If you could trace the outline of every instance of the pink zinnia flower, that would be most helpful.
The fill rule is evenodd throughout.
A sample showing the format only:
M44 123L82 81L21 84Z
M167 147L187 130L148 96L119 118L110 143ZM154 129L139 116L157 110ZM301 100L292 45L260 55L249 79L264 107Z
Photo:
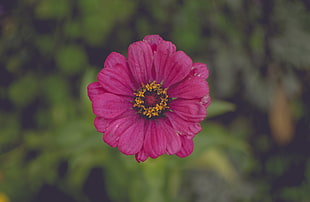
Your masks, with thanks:
M209 89L208 84L206 80L208 76L208 70L206 65L201 63L193 63L190 57L186 55L183 51L176 51L176 47L173 43L163 40L159 35L148 35L141 41L135 42L129 46L128 53L128 59L119 53L113 52L107 57L103 68L99 73L97 77L98 81L88 85L88 95L92 103L93 112L96 116L94 123L97 130L103 133L103 140L112 147L117 147L123 153L127 155L135 155L137 162L145 161L148 157L156 158L164 154L172 155L175 154L180 157L185 157L191 154L193 150L193 138L201 129L200 122L206 117L206 108L210 104Z

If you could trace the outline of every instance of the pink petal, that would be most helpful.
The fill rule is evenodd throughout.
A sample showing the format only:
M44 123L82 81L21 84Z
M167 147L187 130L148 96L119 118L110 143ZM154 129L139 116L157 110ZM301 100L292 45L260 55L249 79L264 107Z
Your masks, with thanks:
M154 64L155 76L155 80L159 82L163 81L166 77L165 76L166 64L168 60L168 59L172 54L176 52L176 48L175 45L168 41L162 41L162 42L158 44L157 50L154 54Z
M204 106L199 102L191 100L178 99L174 99L170 104L170 107L174 113L181 117L183 119L187 121L194 122L199 122L203 120L205 118L206 114L206 110Z
M156 49L157 51L157 45L162 41L164 40L158 35L148 35L144 37L143 41L144 41L151 45L151 46L153 53Z
M118 147L121 152L127 155L132 155L138 153L141 149L143 144L145 131L145 119L138 119L135 123L130 125L124 133L120 136L119 143Z
M87 87L88 96L91 101L93 101L96 96L102 94L106 92L107 91L103 89L99 82L92 82L94 83L90 83Z
M191 77L184 80L168 89L168 93L169 97L176 98L190 99L201 98L209 93L209 88L208 83L204 80L200 78Z
M146 131L144 143L143 147L145 152L152 158L156 158L159 156L164 154L166 149L167 143L165 132L159 125L157 125L155 121L149 121L148 123L148 127Z
M139 151L135 156L136 160L138 163L143 162L149 157L146 152L145 153L143 149Z
M98 77L97 77L101 85L104 88L108 91L114 94L124 95L131 96L133 95L133 92L136 87L132 80L131 79L131 73L127 64L126 58L122 55L118 53L114 52L112 52L106 59L104 64L104 68L99 72Z
M204 96L201 100L201 104L205 107L207 108L210 104L211 102L211 97L208 95Z
M128 59L129 67L131 71L133 76L138 84L145 84L152 80L153 80L152 71L153 54L152 51L151 46L146 42L142 41L138 41L130 45L128 51Z
M168 87L184 79L189 73L191 69L192 65L192 61L190 57L186 55L183 51L177 51L169 57L164 68L164 73L161 75L164 82L162 87Z
M166 115L172 126L177 134L189 136L193 136L200 132L201 131L201 127L199 123L198 123L187 121L183 119L179 116L173 112L166 112Z
M127 114L120 118L113 121L110 121L109 125L106 129L105 133L103 137L104 142L105 142L110 145L110 146L115 147L119 144L118 143L120 136L124 133L127 128L135 123L137 119L138 118L136 114L132 113L124 113Z
M119 116L126 111L131 109L132 107L131 98L123 96L120 96L109 93L106 93L96 96L92 103L92 106L94 114L100 117L106 118L107 119L111 119L115 118Z
M180 150L181 146L181 140L179 134L177 134L175 130L170 126L167 119L160 119L162 120L158 120L158 127L165 133L167 141L166 153L170 155L174 154Z
M119 136L112 134L114 135L107 134L109 133L104 133L102 137L102 140L110 146L113 147L117 147L119 138Z
M187 137L182 136L181 139L182 143L182 147L180 151L175 154L180 157L182 157L180 158L187 157L189 155L193 152L194 144L192 139L188 139Z
M202 63L194 63L192 69L192 74L195 76L197 76L203 79L207 79L209 75L209 71L206 65Z
M106 119L102 117L96 117L94 121L94 124L98 132L104 133L106 130L106 129L109 125L111 121L111 120Z
M194 63L192 68L190 72L184 80L170 87L168 90L169 97L181 98L186 99L192 99L201 98L206 95L209 94L209 88L208 84L205 80L208 76L208 70L206 65L201 63Z
M189 127L189 131L188 135L191 136L193 136L199 133L202 129L200 123L192 123L194 124L190 124Z

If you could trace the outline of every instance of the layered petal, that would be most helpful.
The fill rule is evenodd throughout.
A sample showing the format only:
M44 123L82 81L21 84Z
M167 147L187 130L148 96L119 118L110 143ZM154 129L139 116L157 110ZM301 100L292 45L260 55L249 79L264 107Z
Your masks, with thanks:
M193 76L196 76L201 78L205 80L206 79L207 79L209 75L209 71L206 65L202 63L194 63L192 69L191 73L192 73Z
M114 94L132 96L134 90L137 86L136 85L132 80L132 76L127 63L126 58L122 55L118 53L114 52L112 52L107 58L104 64L104 68L99 72L98 77L97 77L101 85L105 90Z
M147 42L142 41L138 41L130 45L128 51L128 59L129 67L135 80L138 84L145 84L153 80L152 72L153 60L153 55L151 47Z
M120 137L118 147L121 152L127 155L132 155L138 153L141 149L143 144L145 131L145 119L139 119L135 121L135 123L130 125L123 133Z
M157 80L159 82L163 81L165 79L164 75L165 75L166 66L168 59L172 54L176 52L176 48L174 44L168 41L162 41L162 42L158 44L157 50L154 54L154 62L155 80Z
M181 140L179 134L170 126L169 121L168 119L160 119L162 120L158 120L158 128L164 132L167 140L166 153L170 155L174 154L180 150L181 148Z
M145 150L142 149L136 154L135 155L136 160L138 163L143 162L149 157L147 153L143 151Z
M156 122L152 121L149 121L148 124L147 130L146 130L144 143L143 147L145 152L152 158L156 158L159 156L164 154L166 150L167 142L165 131L157 125Z
M180 158L186 157L192 153L193 152L194 144L192 139L188 139L187 137L183 136L181 138L182 143L182 147L180 151L175 154L180 157L182 157Z
M192 77L190 77L181 82L180 82L177 84L168 89L168 93L169 97L176 98L190 99L201 98L209 93L209 88L208 83L204 80L200 78Z
M104 117L96 117L94 121L94 124L98 132L104 133L111 122L111 120L103 118Z
M192 100L176 99L170 103L170 107L173 112L183 119L187 121L194 122L199 122L203 120L205 118L206 114L206 110L205 108L200 102Z
M105 133L103 136L103 140L108 144L113 147L116 147L118 144L119 139L122 134L126 131L128 127L135 124L138 118L138 117L135 113L128 111L130 112L126 112L121 118L111 121L110 122L108 127L106 128Z
M201 131L201 127L199 123L198 123L187 121L183 119L179 116L176 114L172 112L167 112L166 115L170 123L177 134L189 136L193 136L200 132Z
M181 81L182 80L188 75L190 71L192 66L192 62L191 58L186 55L183 51L178 51L174 53L169 57L168 58L166 64L160 68L164 68L165 69L160 72L164 72L159 76L162 78L157 78L161 81L163 81L163 87L167 87L171 86L176 83Z
M185 79L178 83L170 87L168 90L169 97L178 98L188 99L192 99L201 98L206 95L209 94L209 88L208 84L205 80L208 76L209 74L208 69L206 65L201 63L194 63L192 67L190 72Z
M144 37L143 41L147 42L151 47L153 52L157 50L157 45L164 40L158 35L148 35Z
M190 124L189 127L189 131L188 136L193 136L200 132L202 129L200 123L192 123L194 124Z
M107 92L100 84L99 82L94 82L92 83L87 86L87 90L88 96L91 101L93 101L95 97L99 95Z
M201 100L201 104L206 108L211 104L211 97L208 95L204 96Z
M117 117L124 113L126 111L131 110L132 106L132 103L130 102L132 98L124 96L120 96L113 94L109 93L105 93L95 97L92 103L92 106L94 114L100 117L102 117L108 119L112 119Z
M136 161L141 162L145 161L148 157L156 158L164 154L172 155L175 154L180 157L185 157L191 154L194 146L193 137L202 130L200 123L206 115L206 107L208 107L211 101L209 94L209 87L206 80L209 76L209 72L207 66L201 63L193 63L190 57L186 55L183 51L176 51L176 47L173 43L164 40L158 35L147 35L142 41L134 42L129 46L127 59L121 54L114 52L107 57L103 68L99 73L97 77L98 81L88 85L87 89L89 98L92 102L93 111L96 116L94 123L97 130L103 134L103 141L112 147L118 147L119 151L127 155L135 155Z

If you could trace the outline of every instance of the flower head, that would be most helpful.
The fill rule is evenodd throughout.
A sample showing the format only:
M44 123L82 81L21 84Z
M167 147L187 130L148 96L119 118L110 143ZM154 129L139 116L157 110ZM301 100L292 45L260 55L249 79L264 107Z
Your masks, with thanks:
M193 150L193 137L201 131L200 122L206 117L206 108L210 105L209 87L206 81L208 74L208 70L206 65L201 63L193 63L190 57L186 55L183 51L176 51L175 45L168 41L163 40L159 35L148 35L141 41L135 42L129 46L128 53L128 59L119 53L113 52L107 57L103 68L99 73L97 77L98 81L88 85L88 95L92 103L93 112L96 116L94 124L97 130L103 134L103 140L112 147L117 147L123 153L127 155L135 155L137 162L145 161L148 157L156 158L164 154L172 155L175 154L180 157L185 157L191 154Z

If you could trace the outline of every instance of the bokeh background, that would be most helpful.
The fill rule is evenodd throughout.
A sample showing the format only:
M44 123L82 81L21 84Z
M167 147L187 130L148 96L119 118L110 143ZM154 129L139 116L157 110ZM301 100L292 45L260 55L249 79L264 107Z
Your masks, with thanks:
M308 0L92 0L0 0L0 202L48 202L52 201L79 202L127 201L134 202L159 202L163 201L198 202L213 201L217 202L270 201L282 202L291 201L310 202L310 5ZM183 50L197 62L206 63L210 70L209 83L213 100L207 117L202 123L203 131L194 138L195 149L192 155L183 159L173 156L164 156L138 164L132 156L126 156L102 142L100 133L96 132L93 123L94 116L86 92L86 85L96 80L96 75L102 67L106 57L112 50L126 55L128 44L143 38L146 34L158 34L176 44L178 50Z

